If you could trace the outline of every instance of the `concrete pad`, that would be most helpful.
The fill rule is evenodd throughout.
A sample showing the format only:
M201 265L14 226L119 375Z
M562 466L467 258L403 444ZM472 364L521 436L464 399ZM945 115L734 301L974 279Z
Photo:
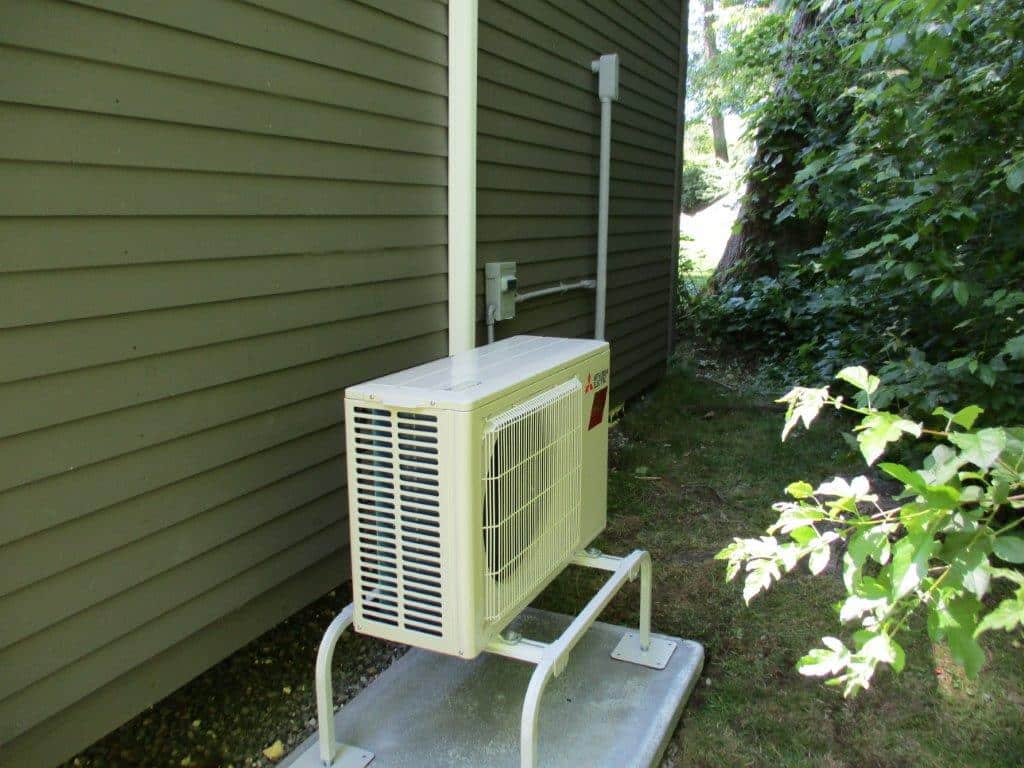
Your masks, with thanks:
M519 727L523 697L535 666L485 653L470 662L413 648L336 714L337 740L375 753L370 768L519 768ZM696 642L659 636L679 644L662 671L615 660L610 655L627 631L624 627L596 622L574 649L564 674L551 680L540 704L539 765L545 768L650 768L658 763L703 667L704 649ZM570 622L572 617L530 609L511 625L526 638L547 642L554 640ZM315 734L281 764L298 768L321 768Z

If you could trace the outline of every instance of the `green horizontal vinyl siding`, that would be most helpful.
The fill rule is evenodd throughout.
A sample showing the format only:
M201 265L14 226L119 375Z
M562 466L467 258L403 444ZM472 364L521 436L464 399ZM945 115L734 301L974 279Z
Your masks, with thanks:
M178 0L173 2L3 0L0 8L0 345L0 766L46 766L83 747L348 576L342 394L346 385L446 354L447 10L443 2L378 0Z
M620 54L620 99L613 106L608 292L606 334L612 346L612 391L617 402L628 398L656 381L664 370L668 342L669 289L677 244L674 199L681 15L680 3L650 0L481 0L479 41L478 262L516 260L521 291L595 275L601 111L590 61L607 52ZM498 338L521 333L580 336L593 334L593 293L580 291L519 304L515 320L497 324ZM483 317L482 273L478 290L479 317Z

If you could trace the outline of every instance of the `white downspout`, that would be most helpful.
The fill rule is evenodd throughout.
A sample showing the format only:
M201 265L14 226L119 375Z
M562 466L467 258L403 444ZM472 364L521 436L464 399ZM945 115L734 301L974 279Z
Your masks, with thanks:
M610 185L611 121L611 102L618 100L618 54L606 54L591 63L591 70L598 74L598 93L601 104L601 127L597 261L594 339L602 340L605 338L605 320L607 289L607 255Z
M448 7L448 236L448 335L450 356L475 347L476 321L476 187L478 0L449 0Z

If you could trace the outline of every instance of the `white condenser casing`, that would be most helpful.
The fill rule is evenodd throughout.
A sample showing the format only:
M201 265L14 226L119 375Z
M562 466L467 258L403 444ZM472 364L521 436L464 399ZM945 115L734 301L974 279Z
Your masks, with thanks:
M348 388L345 395L346 438L355 628L361 633L466 658L474 658L606 525L609 346L604 341L518 336Z

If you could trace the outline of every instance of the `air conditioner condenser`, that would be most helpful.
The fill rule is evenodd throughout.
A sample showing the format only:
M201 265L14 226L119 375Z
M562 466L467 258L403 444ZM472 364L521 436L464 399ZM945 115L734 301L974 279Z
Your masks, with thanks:
M345 397L349 509L352 552L355 630L363 633L464 658L475 658L606 525L609 347L601 341L520 336L351 387Z

